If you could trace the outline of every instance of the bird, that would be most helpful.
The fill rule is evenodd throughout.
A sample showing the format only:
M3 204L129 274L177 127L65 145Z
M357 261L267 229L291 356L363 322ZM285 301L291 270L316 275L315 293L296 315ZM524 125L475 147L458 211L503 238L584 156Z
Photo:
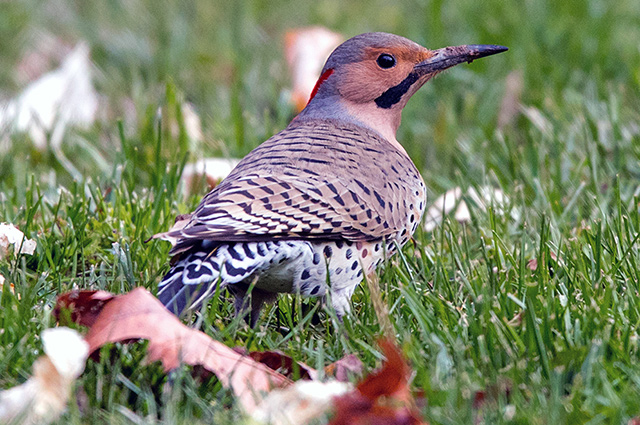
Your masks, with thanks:
M159 284L157 296L168 309L177 315L200 306L225 287L234 298L235 313L243 315L252 327L257 324L263 304L277 300L277 293L295 293L303 296L327 298L340 321L350 310L350 300L357 286L365 277L373 274L380 263L408 241L419 225L426 203L427 189L420 173L396 137L403 109L410 97L431 78L452 66L509 50L500 45L464 45L430 50L406 38L389 33L373 32L358 35L339 45L327 59L306 106L285 129L268 139L244 157L224 180L204 197L193 213L182 217L172 229L152 237L173 242L171 267Z

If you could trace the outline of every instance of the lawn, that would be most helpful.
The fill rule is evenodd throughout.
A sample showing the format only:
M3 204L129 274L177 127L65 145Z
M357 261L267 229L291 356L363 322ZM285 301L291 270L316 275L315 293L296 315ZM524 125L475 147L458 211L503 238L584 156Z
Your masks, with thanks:
M71 47L83 39L90 45L95 87L100 94L99 122L89 128L67 133L60 148L37 149L25 133L0 137L0 222L12 222L37 243L35 255L8 256L0 261L0 273L6 280L0 295L0 390L25 382L42 348L39 333L56 324L52 311L57 295L73 289L102 289L121 294L141 285L153 291L168 268L169 243L145 239L172 226L175 216L193 210L206 190L187 195L178 184L184 163L206 156L242 156L288 124L294 113L286 95L290 84L283 54L284 34L291 28L320 24L349 37L367 31L392 31L431 48L460 44L502 44L509 52L458 67L430 82L408 102L398 136L427 182L430 203L447 190L491 187L504 193L507 201L483 206L466 196L471 216L461 223L451 215L432 231L420 228L411 242L380 269L379 282L396 338L415 373L411 386L423 391L427 402L421 412L429 423L626 424L640 413L640 357L638 343L640 271L640 11L637 0L497 1L371 1L358 3L330 0L219 2L141 1L20 1L0 3L0 99L15 96L28 82L24 55L47 37ZM98 361L90 360L74 391L68 411L57 423L233 423L242 415L232 396L214 379L198 379L185 366L169 380L158 363L146 364L144 342L108 351ZM225 294L195 314L194 326L227 345L256 350L279 350L318 369L348 354L357 354L369 371L381 365L381 355L375 341L383 333L365 284L355 291L352 314L341 325L315 301L286 295L264 312L256 330L233 318L232 305ZM190 141L180 116L186 100L193 105L202 121L203 141Z

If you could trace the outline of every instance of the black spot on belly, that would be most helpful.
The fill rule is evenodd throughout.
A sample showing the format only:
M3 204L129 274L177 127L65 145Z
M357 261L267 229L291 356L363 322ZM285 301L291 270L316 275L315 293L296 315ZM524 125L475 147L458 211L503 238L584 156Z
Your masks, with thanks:
M323 252L326 258L330 258L332 255L332 247L328 245L324 247Z
M353 252L351 248L350 248L348 249L347 249L346 253L346 257L347 259L351 259L353 255Z
M311 295L315 295L319 292L320 288L320 286L315 286L310 293Z
M321 258L319 254L318 253L314 253L312 261L314 265L318 265L320 262Z
M308 269L306 269L302 272L301 277L301 279L304 280L308 279L310 277L310 273L309 273Z
M353 262L351 267L352 268L350 269L355 271L358 266L358 262L357 260Z
M337 240L335 243L335 244L338 249L342 249L342 248L344 244L342 240Z
M340 267L335 270L335 274L338 275L342 273L343 269Z

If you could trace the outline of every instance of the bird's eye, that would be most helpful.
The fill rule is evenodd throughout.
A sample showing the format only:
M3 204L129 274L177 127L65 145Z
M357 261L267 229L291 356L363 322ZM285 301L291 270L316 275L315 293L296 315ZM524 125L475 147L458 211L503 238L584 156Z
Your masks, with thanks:
M379 56L376 61L378 65L379 66L384 69L392 68L396 64L396 60L392 55L384 53Z

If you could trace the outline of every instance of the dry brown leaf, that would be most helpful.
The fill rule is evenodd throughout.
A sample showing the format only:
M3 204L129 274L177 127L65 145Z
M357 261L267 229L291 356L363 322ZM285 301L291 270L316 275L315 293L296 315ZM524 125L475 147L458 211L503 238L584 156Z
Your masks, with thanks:
M65 321L70 319L74 323L89 327L93 325L105 304L115 298L114 294L104 291L90 291L72 291L59 296L54 309L54 316L58 322L65 324ZM70 314L70 317L65 317L66 312Z
M89 345L90 354L106 344L138 339L145 339L149 341L148 354L150 361L161 361L166 371L174 369L182 363L194 366L201 366L216 375L224 387L230 388L237 397L241 406L250 411L255 407L263 392L269 392L272 388L288 385L291 381L284 376L214 340L205 334L184 325L144 288L136 288L128 294L117 296L106 303L85 338Z
M398 348L392 343L386 340L381 340L380 345L386 357L386 362L381 370L370 375L361 382L354 391L336 398L335 403L336 414L331 421L330 425L354 425L363 424L398 425L415 425L426 424L421 420L409 387L409 378L411 371Z
M255 360L284 375L291 379L297 378L311 380L318 380L318 371L304 363L295 361L289 356L279 351L256 351L246 354ZM324 372L327 377L332 378L340 382L349 382L349 377L362 375L364 365L359 358L354 354L350 354L324 368ZM243 349L236 347L235 351L241 354L245 353Z
M297 362L287 355L278 351L266 351L262 352L254 351L247 354L254 360L265 365L271 369L277 371L291 379L296 378L311 380L316 380L318 375L316 370L301 362Z

